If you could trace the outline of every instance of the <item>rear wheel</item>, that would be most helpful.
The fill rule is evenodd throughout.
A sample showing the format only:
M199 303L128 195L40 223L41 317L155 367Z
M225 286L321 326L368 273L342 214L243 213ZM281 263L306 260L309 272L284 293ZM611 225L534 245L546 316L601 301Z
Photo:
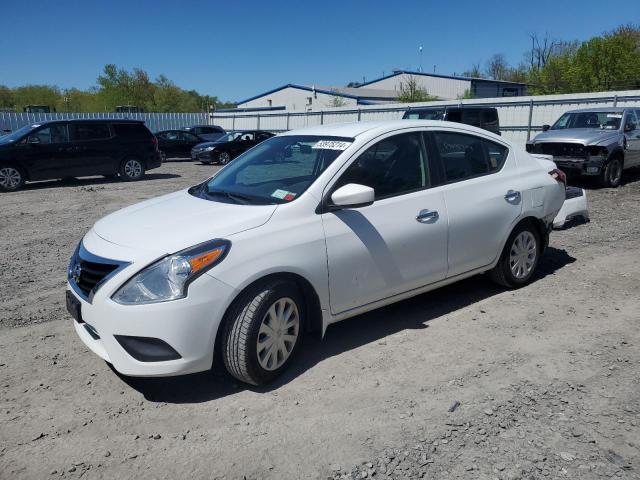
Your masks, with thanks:
M133 181L141 179L144 175L145 170L143 165L141 161L135 158L129 158L122 162L120 170L120 177L124 180L129 181Z
M622 178L623 166L623 161L621 157L617 156L611 159L604 167L601 173L600 178L600 184L604 187L611 188L615 188L619 186Z
M24 185L25 181L25 176L23 172L20 168L13 166L0 166L0 191L13 191L18 190Z
M262 385L270 382L287 368L301 341L302 329L304 317L303 300L299 290L293 282L281 280L273 280L252 287L237 300L227 314L222 340L222 355L225 366L229 373L241 381L255 385Z
M539 259L542 247L540 237L535 227L527 222L517 227L511 234L504 248L499 261L490 274L492 279L499 284L511 288L519 288L529 283L534 275Z

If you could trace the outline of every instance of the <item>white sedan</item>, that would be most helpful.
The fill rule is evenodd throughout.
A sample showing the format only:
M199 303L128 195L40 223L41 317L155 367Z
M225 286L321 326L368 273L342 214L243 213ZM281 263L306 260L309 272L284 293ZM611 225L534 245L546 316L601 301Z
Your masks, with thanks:
M510 289L530 283L546 246L554 218L562 206L565 193L564 176L551 161L536 158L488 131L456 123L405 120L388 122L327 125L283 133L256 146L197 186L127 207L98 221L82 240L70 262L68 274L67 308L74 318L75 330L85 344L122 374L136 376L168 376L211 369L215 351L219 352L228 371L243 382L257 385L272 381L292 360L306 331L324 332L330 324L483 272Z

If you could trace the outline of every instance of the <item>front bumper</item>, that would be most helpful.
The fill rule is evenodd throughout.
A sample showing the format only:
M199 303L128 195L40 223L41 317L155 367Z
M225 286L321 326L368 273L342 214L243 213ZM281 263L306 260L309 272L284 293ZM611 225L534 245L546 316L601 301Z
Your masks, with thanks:
M196 153L192 152L192 159L206 163L212 163L216 161L217 161L217 153L213 151L202 151L204 152L200 152Z
M559 168L569 175L599 175L606 160L606 157L602 157L572 158L554 156L553 160Z
M90 301L79 295L68 282L67 291L80 303L81 321L72 320L77 334L86 346L102 359L112 364L119 373L131 376L170 376L204 371L211 368L216 335L225 311L236 294L236 290L208 274L202 275L189 286L187 298L172 301L145 305L120 305L110 298L124 282L148 263L134 261L103 284ZM158 360L142 356L124 341L121 337L141 337L164 343L178 354L171 360ZM148 361L142 361L133 357L144 358ZM106 252L100 252L104 257Z

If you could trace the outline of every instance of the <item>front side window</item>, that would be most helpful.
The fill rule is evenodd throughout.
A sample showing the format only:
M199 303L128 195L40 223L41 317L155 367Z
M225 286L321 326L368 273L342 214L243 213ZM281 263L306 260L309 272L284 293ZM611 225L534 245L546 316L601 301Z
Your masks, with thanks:
M353 143L353 138L300 135L274 136L238 157L218 174L206 182L189 190L192 195L209 200L245 204L273 204L290 202L299 197L340 154Z
M84 124L80 123L75 123L71 125L72 137L73 141L85 141L105 139L110 138L111 134L107 124L97 123L88 123Z
M472 135L444 132L434 132L433 138L444 169L446 183L459 181L495 172L501 169L505 162L508 154L508 148L497 143Z
M427 110L420 110L412 111L410 110L406 112L404 118L407 119L412 119L435 120L443 120L445 113L445 109L431 109Z
M635 114L633 111L629 110L626 115L625 124L625 129L634 129L638 127L638 122Z
M180 139L187 142L198 142L200 141L197 136L194 135L190 133L185 132L181 132L180 135Z
M594 128L615 130L619 129L623 116L621 112L608 112L569 112L562 115L550 129L555 130L573 128Z
M367 186L374 189L376 200L411 192L430 186L430 177L420 133L408 133L390 137L381 141L370 147L355 160L342 175L335 187L353 183Z
M29 135L28 140L29 142L36 141L41 144L47 144L64 143L69 141L67 125L65 124L56 124L43 128Z

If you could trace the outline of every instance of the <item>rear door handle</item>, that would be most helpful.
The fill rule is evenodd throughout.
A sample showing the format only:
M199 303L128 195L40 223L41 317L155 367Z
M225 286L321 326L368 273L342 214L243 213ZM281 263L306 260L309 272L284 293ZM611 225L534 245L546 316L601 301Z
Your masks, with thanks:
M416 217L416 221L420 222L421 223L429 223L437 221L439 218L439 213L436 211L431 211L427 209L423 210L422 209Z
M514 203L519 202L521 198L521 194L519 191L509 190L504 197L507 202Z

